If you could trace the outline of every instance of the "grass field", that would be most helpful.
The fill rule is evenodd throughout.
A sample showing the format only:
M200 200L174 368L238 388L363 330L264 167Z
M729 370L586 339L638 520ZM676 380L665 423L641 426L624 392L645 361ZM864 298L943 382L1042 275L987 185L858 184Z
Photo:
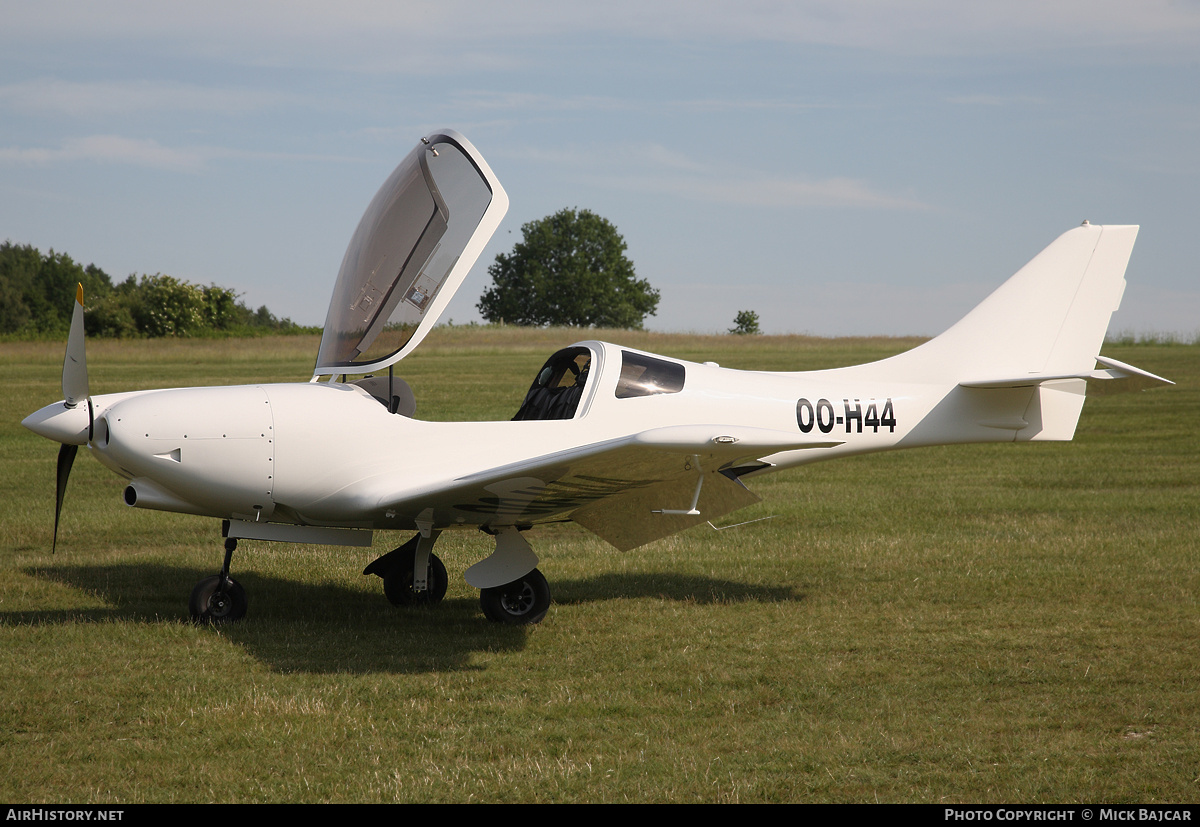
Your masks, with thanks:
M1105 353L1179 382L1173 389L1088 399L1074 443L945 447L862 457L784 472L751 483L765 501L726 520L773 518L717 533L704 526L623 555L574 525L532 531L555 602L539 627L506 629L485 621L461 571L491 550L487 536L447 532L437 546L452 575L447 599L432 610L395 610L362 567L405 536L378 534L372 550L243 542L233 568L250 595L249 617L236 627L199 628L186 621L192 583L219 568L222 551L217 521L127 508L121 502L122 481L82 454L71 477L57 554L50 555L56 446L20 428L21 417L60 397L61 343L0 344L5 390L0 400L0 800L31 803L244 802L1193 802L1200 798L1200 437L1200 345L1108 346ZM590 332L440 327L403 367L424 418L509 418L546 355ZM220 341L88 342L92 391L308 379L315 337ZM871 360L908 348L916 341L606 333L604 337L653 351L740 368L806 369Z

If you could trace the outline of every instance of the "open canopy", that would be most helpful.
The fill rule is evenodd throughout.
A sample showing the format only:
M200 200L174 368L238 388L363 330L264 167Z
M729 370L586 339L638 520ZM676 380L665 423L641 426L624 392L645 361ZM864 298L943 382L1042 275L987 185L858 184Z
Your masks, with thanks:
M314 375L368 372L388 367L412 351L435 323L497 227L508 206L507 196L485 161L465 137L447 129L423 139L398 166L371 201L346 250L328 311Z

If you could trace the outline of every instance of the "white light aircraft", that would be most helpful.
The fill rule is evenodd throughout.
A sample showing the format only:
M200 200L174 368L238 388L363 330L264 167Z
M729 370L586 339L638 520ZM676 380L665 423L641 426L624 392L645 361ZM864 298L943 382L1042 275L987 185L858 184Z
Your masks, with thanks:
M375 531L416 531L409 541L370 564L393 604L436 603L447 591L447 569L431 551L442 531L469 526L495 536L494 552L465 571L488 619L515 624L540 622L550 605L550 590L523 532L541 523L572 520L625 551L759 501L745 483L760 475L815 461L885 450L955 443L1071 440L1089 386L1114 391L1171 383L1098 353L1118 301L1138 227L1082 225L1064 233L946 333L908 352L870 364L809 372L739 371L673 359L598 341L582 341L550 356L511 422L427 422L414 418L416 400L391 367L414 350L434 324L507 211L508 198L485 161L464 137L448 129L423 139L392 173L369 206L348 246L333 293L312 379L307 383L185 388L90 396L85 362L82 287L77 296L63 372L63 399L25 418L27 428L62 444L58 460L55 538L69 469L81 444L128 482L123 499L130 506L220 518L226 545L222 571L196 584L189 611L199 621L235 620L246 613L246 593L228 574L238 539L369 547Z

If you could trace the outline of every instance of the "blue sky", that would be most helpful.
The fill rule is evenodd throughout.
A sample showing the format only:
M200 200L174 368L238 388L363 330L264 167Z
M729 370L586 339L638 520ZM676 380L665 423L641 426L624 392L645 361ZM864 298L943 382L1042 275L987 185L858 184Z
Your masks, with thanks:
M422 134L443 126L463 131L486 157L511 196L510 213L446 314L456 322L471 321L495 254L510 250L523 224L565 207L589 208L617 224L638 272L663 293L651 330L725 331L739 309L756 310L767 333L934 335L949 325L1063 231L1081 222L1142 224L1113 331L1193 335L1200 332L1200 284L1195 225L1200 216L1200 8L1198 0L1010 0L995 4L960 0L765 2L300 2L0 2L0 238L66 252L121 279L132 272L160 272L237 289L248 303L304 323L321 324L345 246L373 193Z

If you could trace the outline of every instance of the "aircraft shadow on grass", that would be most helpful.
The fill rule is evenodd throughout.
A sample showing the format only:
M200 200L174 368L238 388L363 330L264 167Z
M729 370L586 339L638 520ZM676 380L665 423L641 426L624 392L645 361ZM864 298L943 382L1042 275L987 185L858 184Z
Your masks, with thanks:
M619 599L654 598L703 605L746 602L771 603L805 600L805 596L789 586L766 586L698 575L674 573L647 573L625 574L612 573L570 581L558 581L556 603L560 605L575 605Z
M251 623L219 626L219 634L273 670L321 673L417 673L479 668L470 658L477 651L516 651L525 648L530 627L490 623L478 614L476 601L468 598L447 598L436 607L393 607L380 602L376 594L332 584L305 583L248 572L244 581L261 588ZM45 611L0 612L0 625L44 625L117 622L164 624L188 622L172 595L198 577L196 568L142 564L93 566L75 565L23 569L24 574L95 595L107 605ZM770 603L805 600L805 596L787 587L773 587L689 574L658 573L654 574L607 574L565 582L556 604L566 606L639 598L654 598L701 605L746 602Z

